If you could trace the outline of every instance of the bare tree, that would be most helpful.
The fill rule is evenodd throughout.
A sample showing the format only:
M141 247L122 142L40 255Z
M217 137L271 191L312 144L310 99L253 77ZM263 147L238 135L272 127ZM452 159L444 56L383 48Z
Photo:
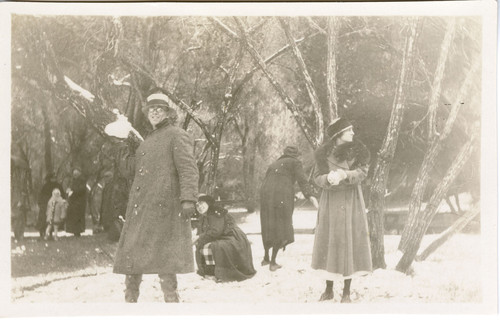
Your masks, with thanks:
M338 51L337 41L340 25L340 18L329 16L327 19L327 40L328 44L327 61L327 75L326 73L327 81L328 107L323 110L325 120L326 124L331 123L338 115L337 79L336 80L337 70L337 49Z
M417 223L423 196L429 180L431 170L434 166L435 162L440 151L443 147L444 142L451 132L456 118L466 96L473 82L474 77L480 65L480 61L476 60L471 67L463 83L446 121L443 131L439 135L435 135L431 144L425 155L414 186L410 200L408 220L403 231L398 249L404 253L410 245L412 236L417 228Z
M445 175L434 191L432 196L424 211L420 214L411 226L412 231L405 251L402 257L396 266L396 270L406 273L414 260L420 246L423 237L438 209L440 204L452 183L470 157L474 150L479 133L479 126L475 125L468 141L462 148Z
M384 221L385 199L385 192L389 173L390 165L394 156L405 109L406 92L410 82L415 52L415 43L417 35L417 26L418 18L409 18L408 25L408 34L405 41L405 47L398 84L394 98L393 107L389 124L385 138L378 153L370 190L370 197L368 218L371 242L372 259L374 268L385 268L386 266L384 255Z
M445 34L441 48L440 55L438 60L433 82L431 95L429 105L428 138L428 142L431 143L433 139L437 132L436 127L436 116L439 99L441 92L441 86L442 82L447 59L448 59L450 46L453 39L456 27L456 18L450 18L448 21Z

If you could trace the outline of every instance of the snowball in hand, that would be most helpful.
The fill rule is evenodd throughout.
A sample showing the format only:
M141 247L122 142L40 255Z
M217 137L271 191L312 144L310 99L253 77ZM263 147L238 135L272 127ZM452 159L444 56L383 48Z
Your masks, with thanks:
M128 137L129 133L132 129L132 126L128 120L126 116L120 114L114 111L117 115L117 120L107 125L104 130L107 135L116 137L124 139Z

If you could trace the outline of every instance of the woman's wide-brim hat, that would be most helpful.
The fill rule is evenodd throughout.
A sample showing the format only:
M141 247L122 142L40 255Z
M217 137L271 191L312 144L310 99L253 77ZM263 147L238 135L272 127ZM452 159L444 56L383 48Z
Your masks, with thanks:
M150 108L153 107L160 107L166 111L168 113L176 113L178 108L177 107L175 103L164 93L160 92L154 92L156 93L149 94L147 98L146 99L146 103L144 107L142 108L142 112L147 116Z
M288 146L284 149L283 153L284 155L293 157L297 157L301 155L301 154L297 147L293 146Z
M332 139L336 137L342 133L343 132L353 127L352 125L347 119L343 118L336 118L327 128L327 133L328 137Z

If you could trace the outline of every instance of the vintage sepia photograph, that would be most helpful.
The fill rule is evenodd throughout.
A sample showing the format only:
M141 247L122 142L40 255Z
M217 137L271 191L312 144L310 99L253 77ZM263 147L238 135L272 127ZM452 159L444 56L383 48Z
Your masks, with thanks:
M4 210L2 249L2 316L110 315L150 313L149 306L163 314L384 313L494 313L498 312L497 263L497 163L496 92L497 4L493 1L446 2L368 3L86 3L2 3L2 33L10 40L3 43L2 100L6 110L2 124Z

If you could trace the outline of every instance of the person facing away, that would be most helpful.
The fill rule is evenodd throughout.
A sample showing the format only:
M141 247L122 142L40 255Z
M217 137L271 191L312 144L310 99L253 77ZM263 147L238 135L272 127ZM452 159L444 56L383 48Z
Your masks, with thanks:
M61 191L61 195L64 199L67 196L62 192L63 188L61 184L57 182L56 177L54 173L48 173L45 177L45 182L40 191L38 198L38 203L39 211L37 219L37 229L39 232L41 238L44 238L47 227L47 218L46 214L47 210L47 204L49 200L52 196L52 191L57 188Z
M196 204L196 211L200 215L198 223L197 233L198 237L195 241L196 249L195 253L198 270L198 274L202 276L214 276L218 282L233 281L240 281L251 278L256 272L253 265L251 246L245 234L236 224L233 217L228 213L226 209L216 205L214 200L211 196L205 195L201 195Z
M283 248L284 251L287 245L294 242L294 234L292 217L294 209L294 185L297 181L301 190L305 197L310 199L314 204L316 200L312 195L311 188L308 182L301 162L298 158L300 154L297 147L291 146L287 146L284 150L283 155L270 165L268 169L260 191L260 212L261 232L265 255L261 264L268 265L272 272L282 267L277 263L276 259L279 249ZM269 252L272 247L272 255L269 260Z
M101 213L101 219L100 223L102 224L104 232L107 232L107 238L111 241L118 242L123 225L121 221L125 219L128 199L129 186L126 179L115 173L110 181L106 182L102 192Z
M156 87L147 96L147 101L143 111L154 129L138 147L134 152L132 144L120 167L125 177L127 168L134 174L134 179L130 190L126 212L126 220L119 240L112 272L125 275L125 302L137 302L139 295L139 288L143 274L158 274L165 302L180 302L177 290L177 274L194 273L194 260L190 219L195 211L194 206L198 196L198 171L193 154L193 140L186 131L176 126L177 116L176 107L163 90Z
M47 227L44 239L48 240L53 228L54 233L53 237L55 241L59 240L58 235L59 228L63 223L65 219L67 214L68 204L66 200L62 198L60 189L53 189L52 196L48 201L46 214L47 220Z
M82 171L80 167L74 167L72 171L72 179L69 188L67 188L66 192L68 196L68 211L65 226L66 233L72 233L75 237L79 237L81 233L85 231L85 216L87 199L86 198L87 193L86 182L82 174Z
M360 183L366 178L370 159L370 154L367 148L358 140L353 140L354 133L352 125L345 118L337 118L327 129L328 138L315 152L315 162L314 181L322 189L319 204L318 218L316 227L312 259L312 268L320 271L326 280L326 288L319 301L333 300L333 280L344 280L342 303L350 302L350 287L352 278L368 274L372 271L372 264L366 212Z

